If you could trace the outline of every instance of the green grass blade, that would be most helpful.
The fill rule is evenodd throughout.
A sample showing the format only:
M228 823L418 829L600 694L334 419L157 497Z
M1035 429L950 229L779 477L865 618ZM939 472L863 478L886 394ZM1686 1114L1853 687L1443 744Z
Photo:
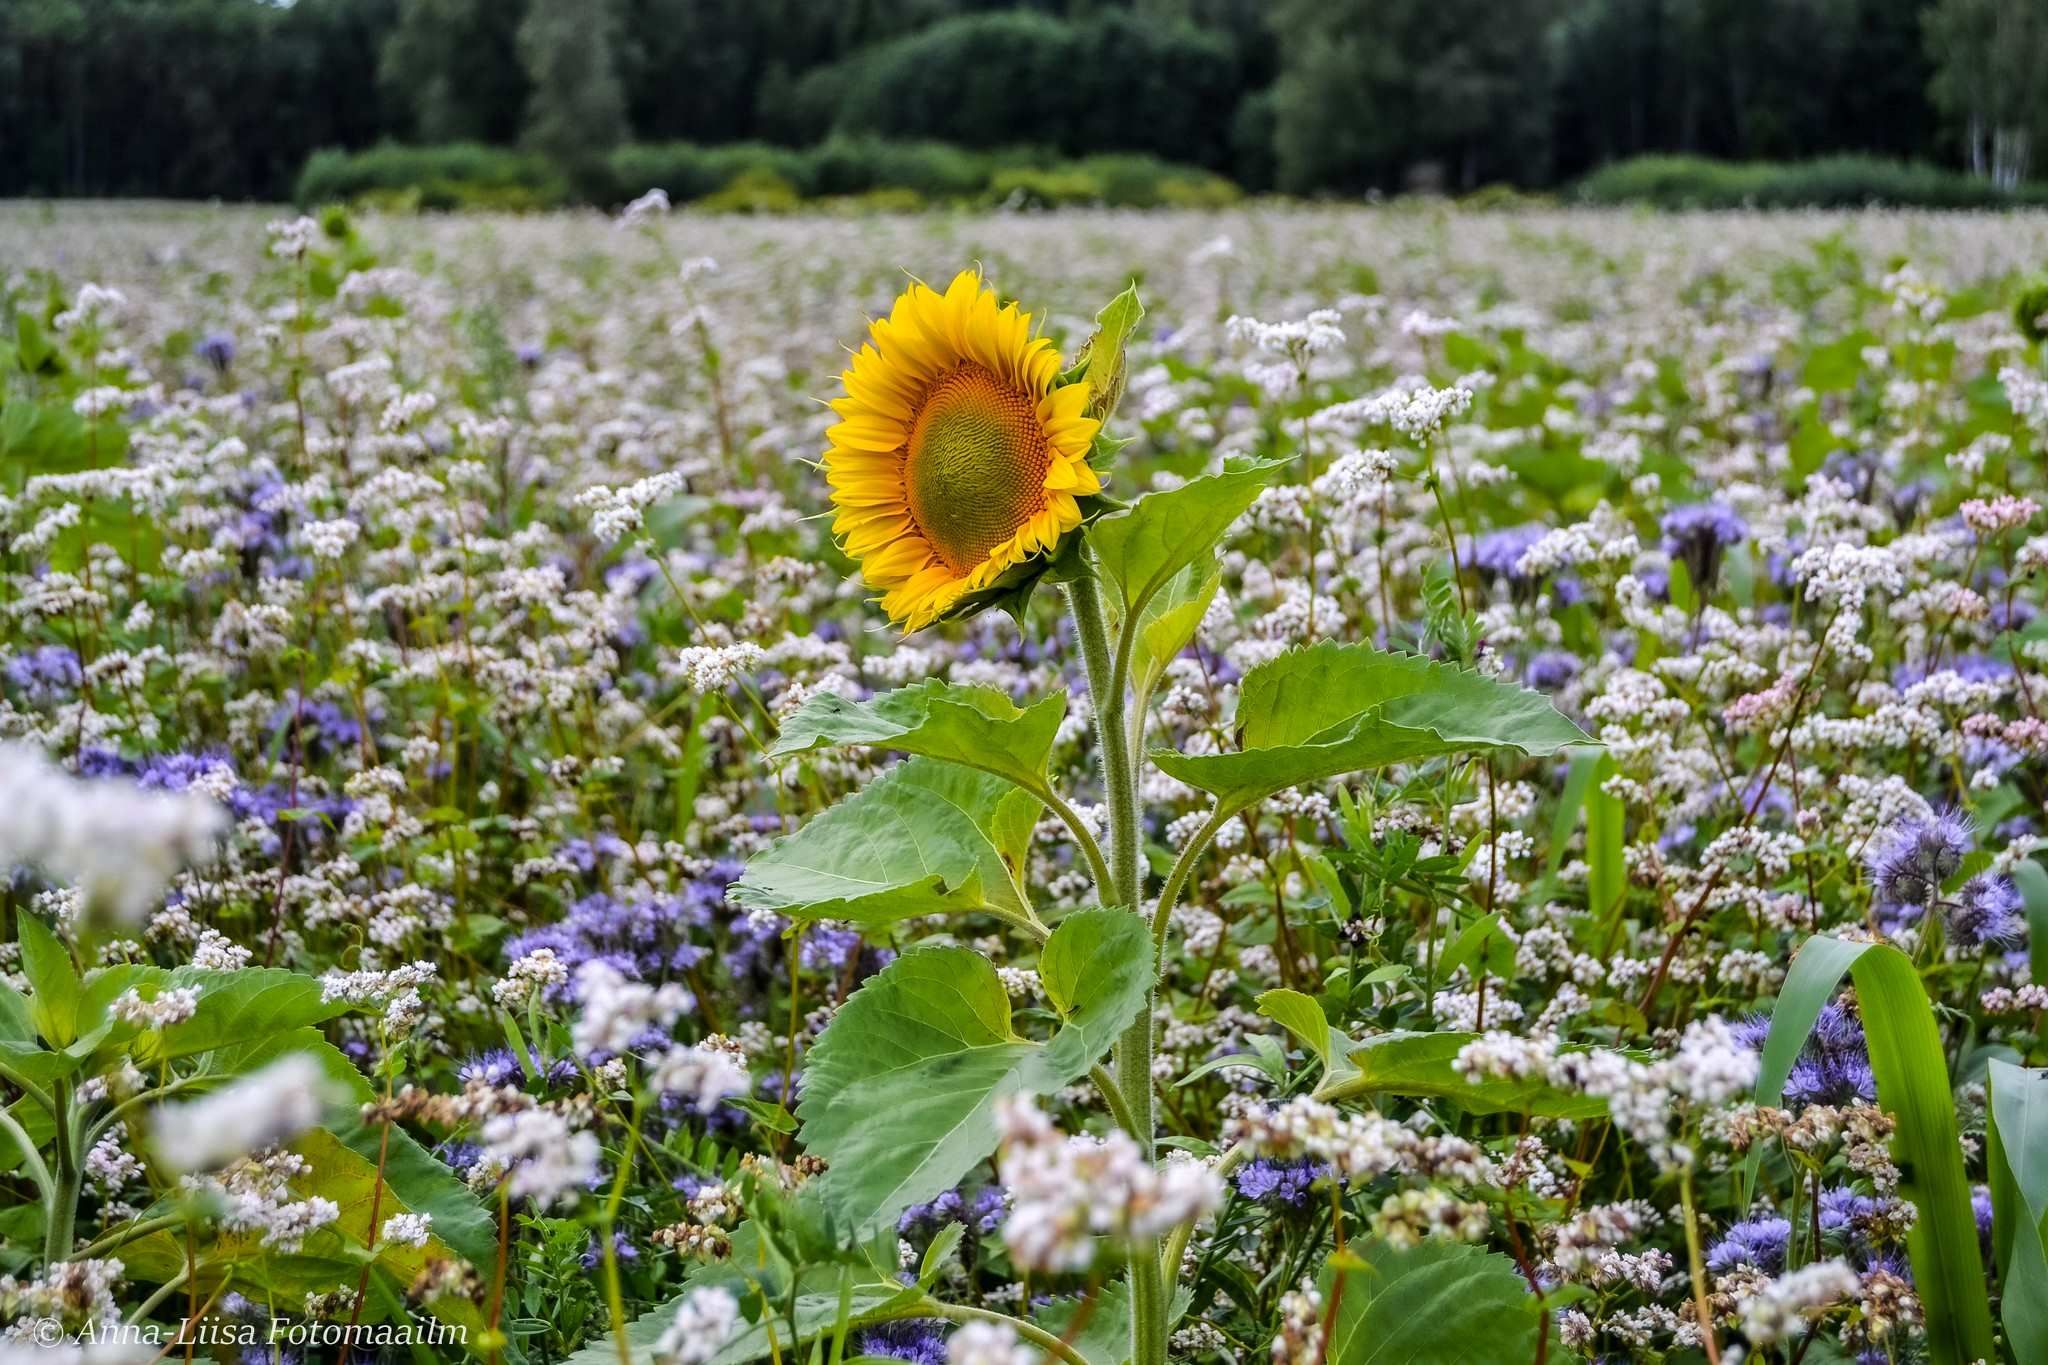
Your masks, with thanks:
M2048 1071L2026 1069L2000 1060L1990 1061L1989 1180L1994 1212L1994 1242L2002 1299L2001 1317L2015 1360L2048 1360L2048 1246L2044 1246L2044 1222L2048 1222Z
M1898 1119L1893 1152L1902 1174L1900 1195L1914 1203L1919 1216L1908 1236L1908 1249L1925 1316L1928 1351L1937 1365L1961 1365L1994 1358L1990 1312L1969 1184L1963 1168L1953 1095L1939 1032L1924 988L1909 959L1890 945L1853 943L1824 935L1809 940L1796 956L1774 1009L1755 1097L1760 1104L1778 1105L1785 1081L1820 1012L1847 972L1854 980L1881 1106Z

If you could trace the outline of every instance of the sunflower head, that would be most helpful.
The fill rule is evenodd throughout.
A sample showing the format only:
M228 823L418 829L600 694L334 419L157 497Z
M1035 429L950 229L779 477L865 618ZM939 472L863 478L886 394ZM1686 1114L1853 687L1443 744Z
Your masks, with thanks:
M1015 304L1003 305L975 272L964 271L942 293L915 282L899 298L842 375L845 393L830 404L841 419L829 429L824 463L836 510L833 529L892 619L912 631L980 606L1042 570L1062 537L1083 522L1102 481L1089 461L1102 420L1086 376L1063 376L1060 357Z

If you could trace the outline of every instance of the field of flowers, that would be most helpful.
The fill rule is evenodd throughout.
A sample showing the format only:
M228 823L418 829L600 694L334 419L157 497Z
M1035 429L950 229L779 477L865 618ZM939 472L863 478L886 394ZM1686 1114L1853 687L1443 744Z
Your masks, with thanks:
M129 205L0 209L0 1361L379 1359L643 1365L1553 1362L2048 1361L2048 867L2048 613L2048 216L1461 214L1433 207L754 220L675 214L649 199L623 215L371 220Z

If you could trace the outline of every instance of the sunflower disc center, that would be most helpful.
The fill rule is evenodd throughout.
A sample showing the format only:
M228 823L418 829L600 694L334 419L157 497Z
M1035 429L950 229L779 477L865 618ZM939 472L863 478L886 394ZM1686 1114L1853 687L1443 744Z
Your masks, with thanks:
M966 573L987 560L990 553L1047 506L1043 486L1051 458L1033 399L1005 385L982 366L965 363L934 383L913 423L906 449L905 480L911 514L933 549L955 573Z

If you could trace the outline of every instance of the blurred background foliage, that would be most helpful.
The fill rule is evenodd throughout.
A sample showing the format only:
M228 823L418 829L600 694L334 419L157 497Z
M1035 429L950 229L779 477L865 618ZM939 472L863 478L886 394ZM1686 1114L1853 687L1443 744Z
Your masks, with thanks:
M1237 187L1306 195L1512 187L1705 205L1742 201L1995 203L2024 196L2048 136L2048 0L1085 0L13 0L0 2L0 195L138 195L274 199L372 196L427 207L613 202L658 183L677 196L766 211L822 195L876 196L881 201L1207 203ZM1728 169L1710 161L1802 163Z

